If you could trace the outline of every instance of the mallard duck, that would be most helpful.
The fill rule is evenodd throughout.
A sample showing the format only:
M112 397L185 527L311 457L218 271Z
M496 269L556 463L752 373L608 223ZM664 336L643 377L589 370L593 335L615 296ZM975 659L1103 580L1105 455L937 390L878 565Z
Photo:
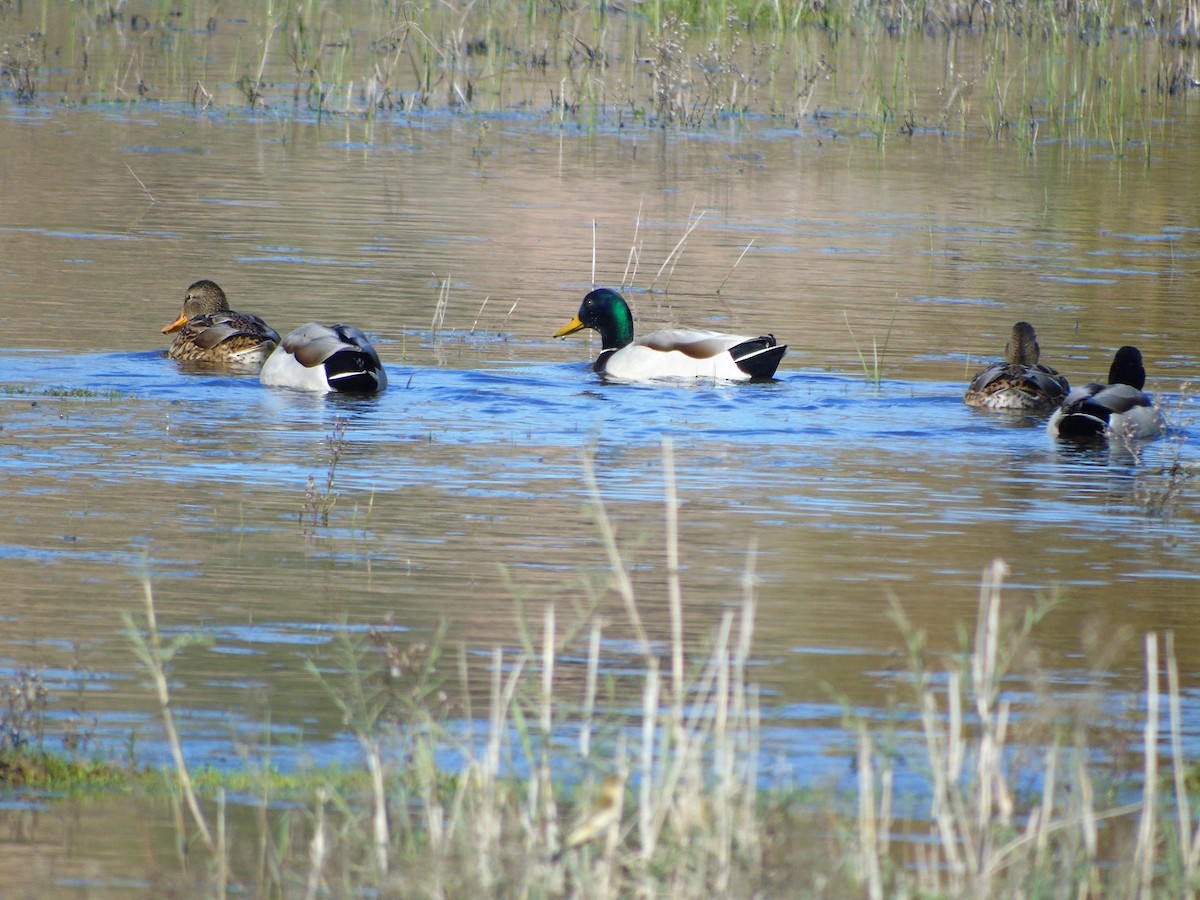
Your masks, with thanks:
M1060 404L1070 389L1066 378L1050 367L1039 364L1040 351L1033 326L1022 321L1015 324L1005 350L1005 359L991 364L975 375L964 396L964 402L971 406L995 409L1024 410L1049 410Z
M613 289L599 288L586 295L576 317L553 334L559 338L587 327L600 332L603 348L592 368L606 378L622 381L640 381L665 378L684 379L696 378L741 381L772 378L787 349L772 335L753 337L726 334L714 331L682 328L659 330L634 341L632 312L623 297Z
M1067 438L1120 437L1125 439L1152 437L1162 432L1161 418L1150 397L1143 392L1146 377L1141 352L1133 346L1123 346L1116 353L1109 372L1107 385L1092 383L1072 391L1050 418L1047 429L1052 436Z
M163 334L178 332L167 350L167 356L174 359L258 368L279 343L279 334L257 316L230 310L225 292L212 280L199 280L187 288L180 317L162 329Z
M330 325L307 323L289 333L262 366L259 379L264 385L283 386L312 391L327 392L331 391L366 394L383 390L387 384L386 373L375 350L363 332L352 326L341 324Z

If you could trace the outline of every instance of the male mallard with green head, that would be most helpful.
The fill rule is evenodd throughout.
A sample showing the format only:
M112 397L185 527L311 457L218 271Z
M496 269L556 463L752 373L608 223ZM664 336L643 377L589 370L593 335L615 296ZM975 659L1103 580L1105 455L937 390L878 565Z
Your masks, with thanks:
M660 379L696 379L742 381L771 379L787 349L770 334L757 337L734 335L708 330L685 328L664 329L635 340L632 313L624 298L613 289L599 288L586 295L576 317L553 334L559 338L588 327L600 332L603 348L592 368L607 379L619 381L642 381Z
M1050 418L1047 428L1053 437L1078 439L1117 437L1125 439L1154 437L1162 432L1162 420L1150 397L1143 392L1146 376L1142 356L1138 348L1126 345L1117 350L1110 368L1107 385L1092 383L1072 391Z
M344 324L326 325L310 322L289 333L266 361L260 371L260 381L266 385L289 387L301 390L366 394L382 391L387 385L387 376L377 353L361 330Z

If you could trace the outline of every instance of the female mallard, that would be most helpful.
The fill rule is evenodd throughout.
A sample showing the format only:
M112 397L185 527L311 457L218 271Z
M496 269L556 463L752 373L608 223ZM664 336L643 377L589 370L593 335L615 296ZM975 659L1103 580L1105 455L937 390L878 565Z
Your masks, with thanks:
M1143 392L1146 376L1140 351L1132 346L1123 346L1116 353L1109 372L1107 385L1092 383L1072 391L1048 421L1048 432L1055 437L1071 438L1116 437L1127 439L1152 437L1162 432L1161 418L1150 397Z
M373 393L384 389L388 383L386 373L375 350L361 330L344 324L327 325L308 323L289 333L262 366L259 379L263 384L323 392Z
M964 402L971 406L995 409L1024 410L1051 410L1060 403L1070 390L1067 379L1051 368L1038 363L1040 352L1033 326L1024 321L1015 323L1005 351L1005 359L991 364L978 373L971 382L964 396Z
M596 372L609 379L623 381L639 381L667 378L696 378L741 381L772 378L787 349L786 345L779 345L773 335L749 337L704 330L680 328L656 331L635 341L633 335L633 316L625 300L613 289L599 288L586 295L576 317L553 334L559 337L590 327L600 333L603 348L593 367Z
M173 359L258 368L279 343L279 335L257 316L230 310L225 294L215 282L201 279L187 289L180 317L162 329L163 334L178 332L167 350L167 356Z

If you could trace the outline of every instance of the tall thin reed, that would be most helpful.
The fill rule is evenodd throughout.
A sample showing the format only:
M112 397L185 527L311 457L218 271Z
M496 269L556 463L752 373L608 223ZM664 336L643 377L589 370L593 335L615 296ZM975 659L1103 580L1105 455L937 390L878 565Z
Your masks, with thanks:
M621 283L622 287L626 287L632 284L633 279L636 278L637 271L640 260L640 246L638 242L644 197L643 195L639 200L639 205L635 220L635 225L633 237L627 257L626 266L622 276Z
M171 753L177 779L193 821L208 852L215 855L217 847L197 795L184 757L182 745L172 710L167 668L177 653L186 647L207 642L207 637L191 634L180 635L164 645L159 631L152 587L148 577L142 577L145 614L145 632L127 611L121 613L126 636L133 645L135 654L150 677L155 688L168 744Z
M676 264L688 239L705 215L706 210L702 210L694 219L689 211L689 223L683 235L672 249L665 259L647 289L652 292L655 288L664 271L670 265L664 290L669 290L669 285Z
M751 239L743 249L725 277L718 286L715 293L720 295L725 285L732 276L740 263L746 254L751 249L755 239Z
M438 297L431 323L431 331L435 337L443 329L449 300L450 281L449 276L441 280Z
M1137 892L1138 897L1151 897L1155 863L1156 827L1156 804L1159 788L1157 783L1158 773L1157 764L1160 698L1159 687L1159 660L1157 635L1152 632L1145 636L1146 702L1147 706L1143 732L1143 795L1134 864L1139 876Z

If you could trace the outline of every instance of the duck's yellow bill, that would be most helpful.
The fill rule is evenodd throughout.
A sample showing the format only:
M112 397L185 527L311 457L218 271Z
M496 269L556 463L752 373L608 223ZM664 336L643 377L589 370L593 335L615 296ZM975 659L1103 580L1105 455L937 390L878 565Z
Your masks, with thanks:
M577 315L569 322L554 333L553 337L560 337L568 335L586 327L580 320Z
M188 321L186 314L181 314L177 320L163 328L161 333L170 333L179 329Z

